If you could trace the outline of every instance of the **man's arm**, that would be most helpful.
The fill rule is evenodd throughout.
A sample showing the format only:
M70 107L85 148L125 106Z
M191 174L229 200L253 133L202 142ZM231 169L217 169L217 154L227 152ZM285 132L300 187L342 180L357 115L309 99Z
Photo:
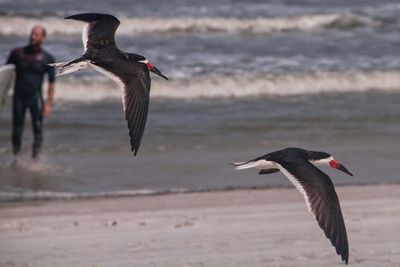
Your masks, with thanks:
M48 89L48 93L45 105L43 111L43 115L44 117L48 117L50 114L52 110L53 99L55 90L55 83L54 81L50 83L49 84Z
M48 73L49 84L48 89L48 93L45 105L43 109L43 115L44 117L48 117L50 114L52 110L52 107L55 90L55 68L50 66L48 66L47 75ZM51 64L52 62L53 64L54 60L51 56L50 61Z
M9 55L5 64L16 64L16 51L15 49L11 51Z

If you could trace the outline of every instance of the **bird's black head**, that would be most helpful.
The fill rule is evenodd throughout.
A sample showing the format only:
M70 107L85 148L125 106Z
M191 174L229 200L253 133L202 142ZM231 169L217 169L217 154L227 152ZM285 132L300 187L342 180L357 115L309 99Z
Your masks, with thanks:
M150 62L148 59L142 56L134 54L129 54L129 58L134 60L139 63L144 64L146 65L149 71L154 73L167 80L169 79L164 75L163 76L162 72L151 63Z
M307 151L308 153L309 160L315 162L326 160L333 157L329 154L330 153L315 151Z
M328 165L333 168L340 170L351 176L353 176L353 175L345 166L340 163L331 155L325 152L312 151L308 151L309 161L315 164L320 165Z

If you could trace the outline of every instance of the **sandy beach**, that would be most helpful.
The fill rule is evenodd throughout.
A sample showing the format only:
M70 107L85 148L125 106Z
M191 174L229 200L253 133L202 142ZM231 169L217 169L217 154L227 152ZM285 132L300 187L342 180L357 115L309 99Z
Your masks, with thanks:
M59 201L8 203L0 204L0 266L129 266L327 266L344 266L310 214L306 210L302 197L292 188L179 194L98 199L78 199ZM348 233L350 248L350 266L400 266L400 185L337 186Z

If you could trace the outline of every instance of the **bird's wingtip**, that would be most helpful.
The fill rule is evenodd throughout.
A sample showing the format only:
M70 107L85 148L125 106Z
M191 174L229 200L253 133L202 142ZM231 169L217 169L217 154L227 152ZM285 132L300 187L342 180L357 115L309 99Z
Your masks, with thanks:
M234 170L237 170L237 165L233 162L229 162L227 163L233 166L234 166Z
M65 17L64 19L71 19L86 22L88 23L100 20L111 20L120 23L120 21L114 16L110 14L96 13L79 13L81 14L76 14Z
M348 259L349 261L348 253L341 259L346 263L344 264L348 265Z
M66 16L64 19L82 20L82 18L87 18L89 14L92 14L90 13L80 13L82 14L77 14Z
M85 14L73 14L75 15L70 15L63 18L65 19L75 19L79 16L83 15Z
M133 153L134 158L136 155L137 157L138 150L139 152L139 147L135 147L133 146L132 145L131 150Z
M247 163L248 162L230 162L230 164L234 166L234 170L240 170L244 168L243 165Z

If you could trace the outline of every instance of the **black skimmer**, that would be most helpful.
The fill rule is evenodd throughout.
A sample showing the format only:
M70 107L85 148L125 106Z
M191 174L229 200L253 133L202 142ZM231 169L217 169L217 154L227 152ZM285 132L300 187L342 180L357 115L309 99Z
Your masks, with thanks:
M347 265L349 256L349 251L347 235L338 197L335 191L334 186L329 176L328 176L314 165L328 165L333 168L340 170L352 176L352 174L341 164L329 154L324 152L310 151L298 148L289 148L276 151L245 162L236 163L232 163L236 170L252 168L260 169L259 174L269 174L281 171L295 186L304 197L308 210L315 218L328 239L330 239L331 243L336 249L337 254L342 256L340 257Z
M69 16L65 18L80 21L88 23L83 27L82 37L84 52L81 57L71 61L52 64L58 68L58 75L62 75L85 69L92 68L115 81L121 88L123 96L122 98L123 106L129 130L131 149L136 156L140 145L146 122L149 104L149 95L151 82L149 72L153 72L165 79L168 79L146 58L140 55L121 51L116 45L115 38L115 33L120 23L116 17L106 14L88 13Z

